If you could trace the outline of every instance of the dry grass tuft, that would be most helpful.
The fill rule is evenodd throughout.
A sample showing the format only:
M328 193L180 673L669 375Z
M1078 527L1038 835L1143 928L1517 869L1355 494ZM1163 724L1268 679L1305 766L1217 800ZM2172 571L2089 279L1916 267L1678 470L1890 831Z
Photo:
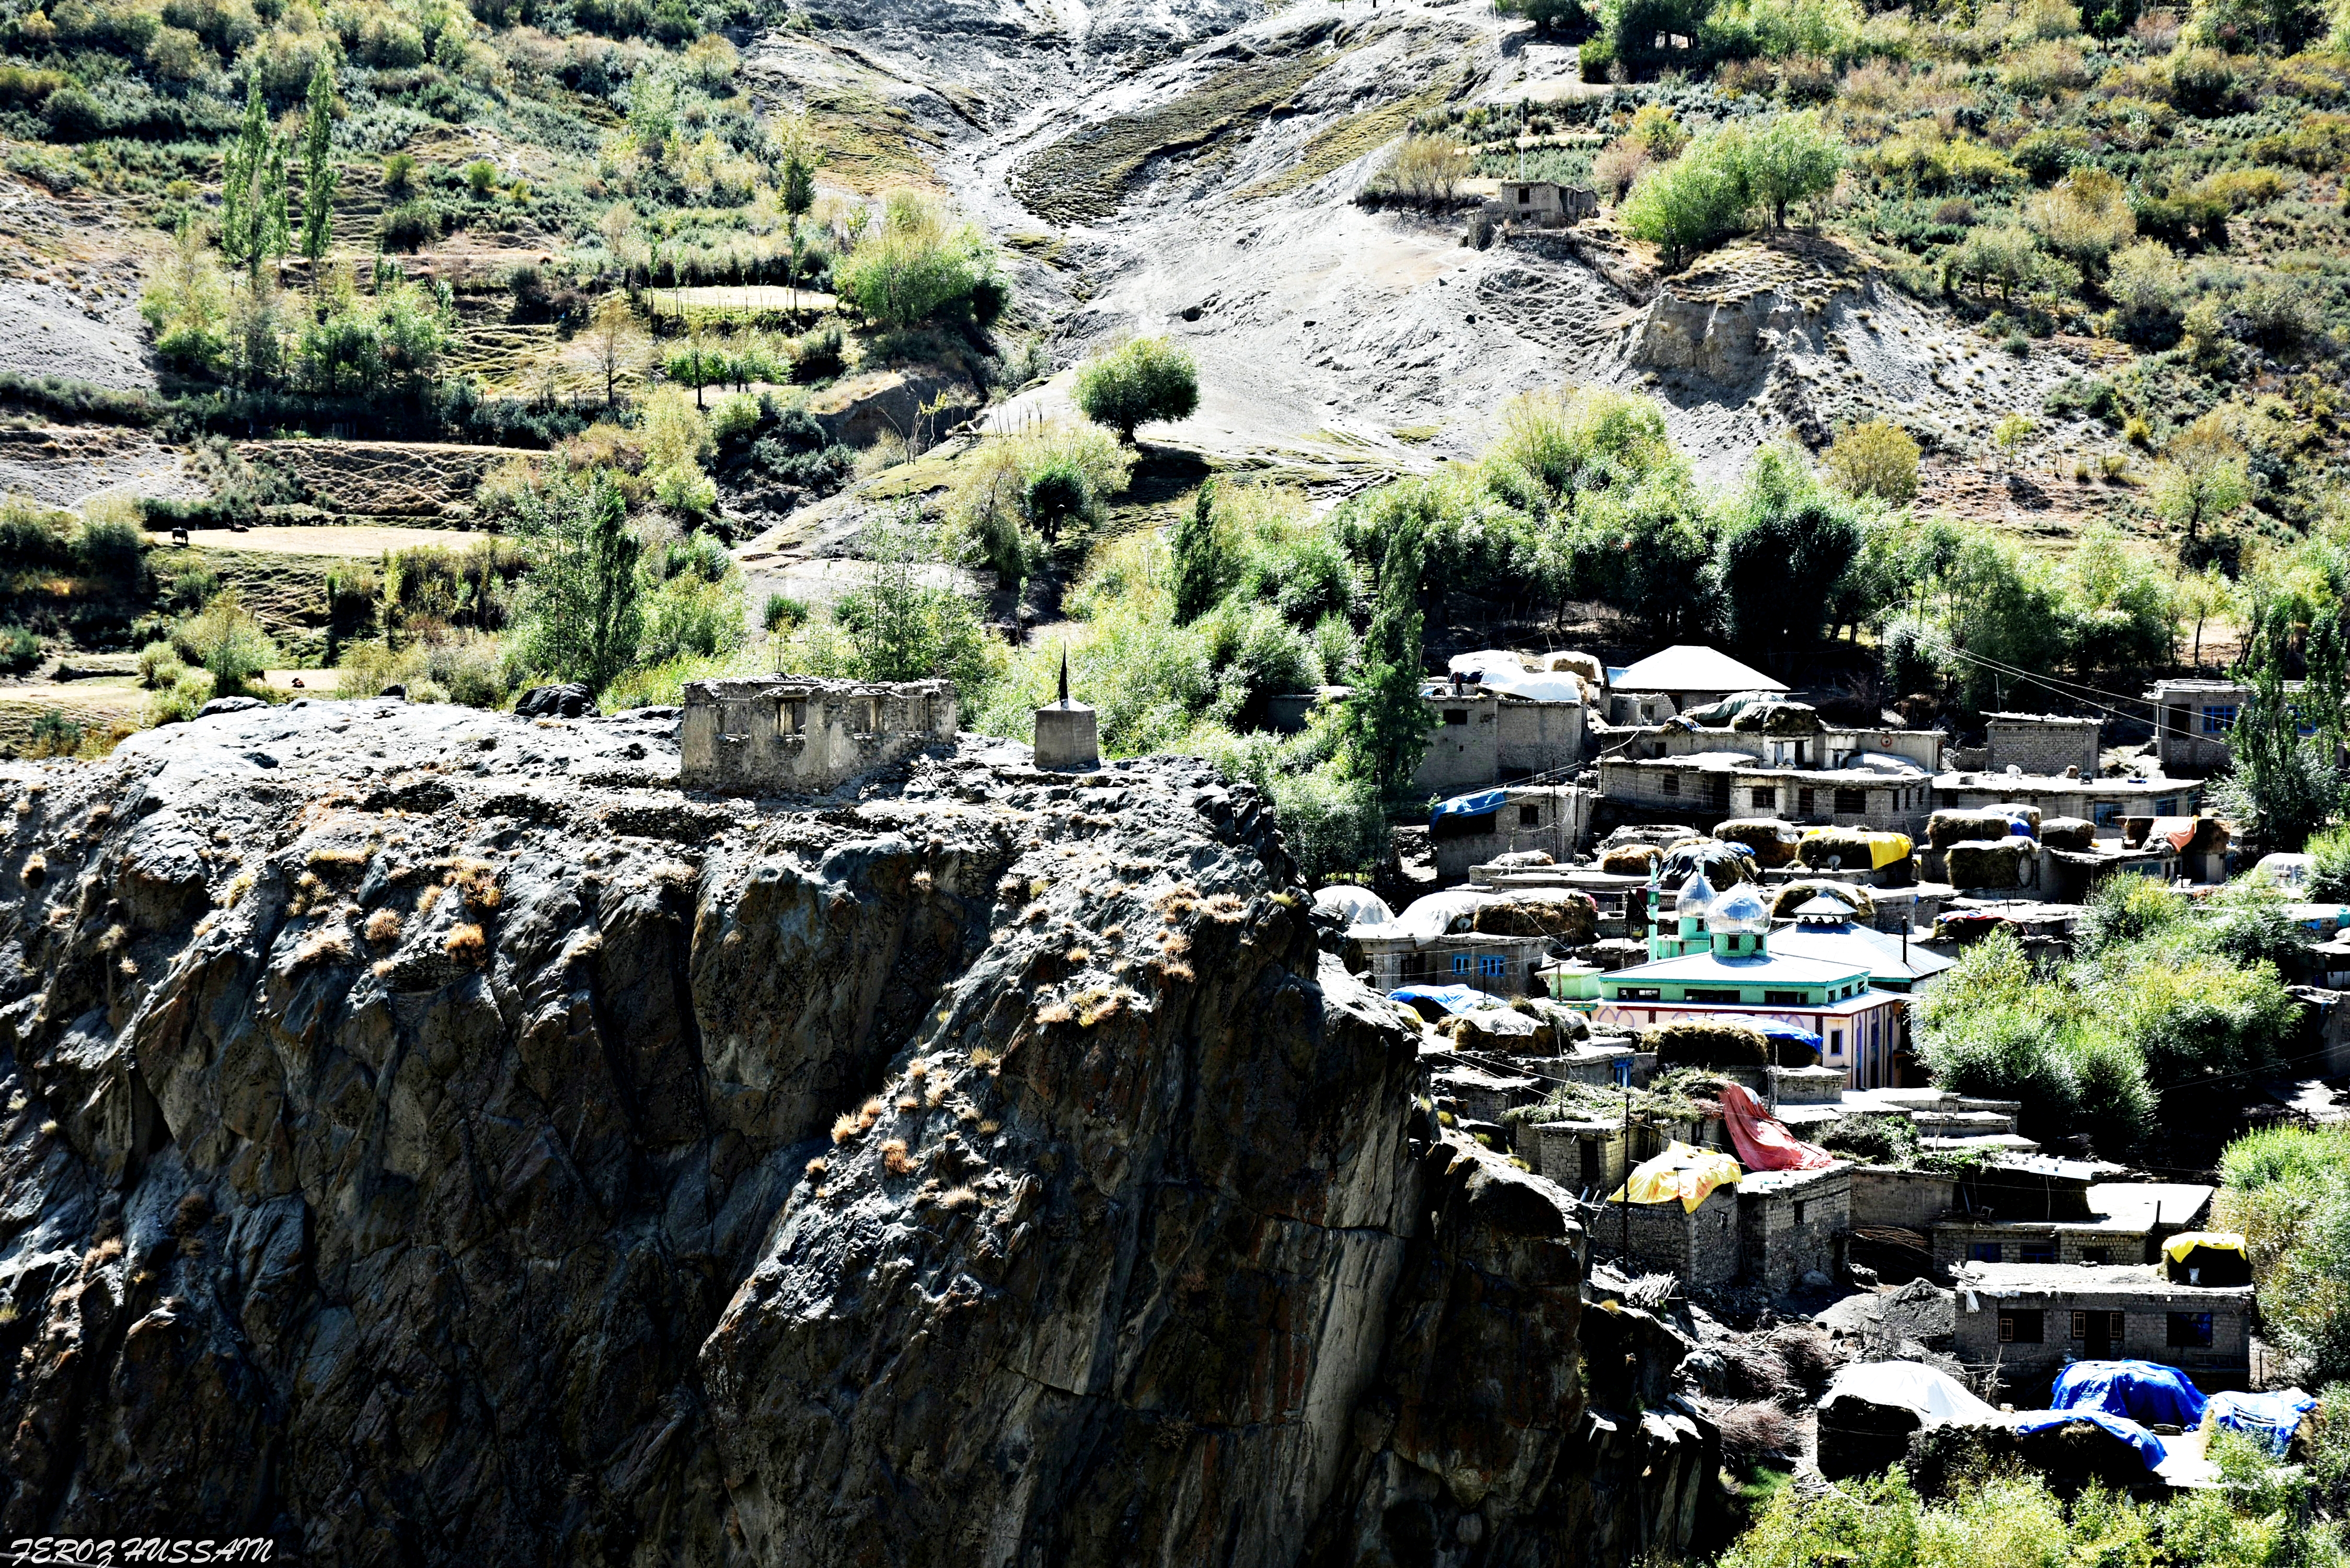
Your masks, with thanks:
M487 950L486 938L481 927L473 924L463 924L451 929L444 940L444 949L451 960L471 966L480 965L485 960Z
M969 1186L958 1186L940 1193L934 1201L940 1209L951 1212L959 1211L975 1207L979 1201L977 1193Z
M947 1080L941 1078L931 1083L924 1096L926 1106L936 1108L941 1105L951 1086Z
M336 924L313 932L298 944L292 957L293 967L299 968L316 962L329 961L348 961L355 956L348 929Z
M897 1110L901 1113L912 1113L920 1109L920 1100L916 1095L909 1093L899 1096L895 1103Z
M909 1156L906 1139L893 1138L884 1142L881 1147L882 1163L886 1171L892 1176L905 1176L912 1170L912 1163Z
M402 934L402 920L397 912L388 908L376 909L369 917L363 929L365 939L370 942L380 944L396 942Z
M1221 894L1207 899L1200 905L1201 911L1220 924L1236 923L1246 915L1246 903L1234 894Z
M814 1179L822 1177L828 1168L828 1162L823 1156L809 1159L805 1168L805 1174L807 1179ZM835 1123L836 1141L838 1141L839 1123ZM843 1117L844 1122L849 1118Z

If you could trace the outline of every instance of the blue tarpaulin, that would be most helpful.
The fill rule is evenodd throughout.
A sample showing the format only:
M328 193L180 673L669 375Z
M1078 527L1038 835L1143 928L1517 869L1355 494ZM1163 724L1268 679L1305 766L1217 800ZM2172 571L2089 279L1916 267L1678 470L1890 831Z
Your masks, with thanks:
M2049 1403L2054 1409L2096 1409L2147 1426L2168 1423L2189 1430L2201 1424L2206 1399L2191 1382L2174 1367L2145 1360L2082 1360L2066 1366L2055 1380Z
M1787 1023L1757 1018L1741 1020L1752 1024L1768 1039L1803 1044L1816 1052L1822 1049L1824 1042L1817 1033Z
M2274 1456L2283 1457L2304 1416L2317 1405L2315 1397L2297 1388L2270 1394L2223 1392L2212 1396L2206 1411L2212 1426L2239 1432L2263 1441Z
M2069 1409L2025 1412L2017 1416L2014 1429L2021 1436L2053 1430L2078 1420L2093 1423L2137 1450L2149 1471L2163 1462L2168 1456L2160 1439L2137 1422L2100 1409L2078 1407Z
M1475 1008L1496 1005L1495 998L1470 987L1459 985L1444 986L1411 985L1388 992L1389 1000L1414 1006L1422 1002L1433 1002L1449 1013L1457 1013Z
M1496 788L1444 800L1434 806L1430 813L1430 825L1432 828L1441 817L1452 815L1481 815L1499 809L1507 800L1507 790Z

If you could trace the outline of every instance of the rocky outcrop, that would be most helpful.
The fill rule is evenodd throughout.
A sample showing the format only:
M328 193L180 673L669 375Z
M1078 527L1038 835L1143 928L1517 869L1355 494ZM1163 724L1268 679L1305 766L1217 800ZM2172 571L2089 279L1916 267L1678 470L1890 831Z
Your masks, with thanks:
M1617 1563L1687 1543L1714 1450L1710 1431L1669 1398L1679 1339L1634 1309L1583 1303L1583 1239L1558 1189L1439 1134L1424 1107L1419 1031L1321 954L1270 809L1200 763L1166 758L1076 778L1032 772L1024 749L963 740L811 805L680 793L673 710L560 722L370 701L229 713L132 738L109 761L0 769L10 836L0 855L0 1525L7 1534L271 1533L304 1560L357 1563Z

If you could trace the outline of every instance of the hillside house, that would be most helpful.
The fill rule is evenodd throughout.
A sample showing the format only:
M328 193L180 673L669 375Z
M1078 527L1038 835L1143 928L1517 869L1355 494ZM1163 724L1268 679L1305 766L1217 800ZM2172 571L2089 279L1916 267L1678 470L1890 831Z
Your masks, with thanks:
M1757 728L1698 728L1679 720L1633 735L1598 761L1600 794L1609 804L1638 811L1708 818L1771 816L1799 824L1894 830L1918 836L1937 805L1935 784L1944 738L1935 731L1831 730L1814 721L1809 726L1782 725L1778 733Z
M2225 769L2232 759L2230 734L2240 711L2252 694L2251 687L2234 680L2199 679L2158 680L2144 697L2156 710L2154 746L2162 773L2199 777Z
M1430 745L1411 781L1414 793L1446 794L1517 782L1580 766L1586 753L1586 713L1580 699L1535 700L1449 680L1430 682L1422 691L1430 716Z
M1972 1211L1954 1209L1930 1225L1932 1254L1936 1266L1953 1269L1967 1263L2152 1264L2162 1240L2199 1226L2209 1212L2214 1189L2205 1185L2177 1183L2091 1182L2051 1184L2054 1202L2033 1204L2029 1181L2012 1184L2006 1201L1993 1200Z
M1561 863L1581 848L1588 834L1593 799L1592 792L1564 784L1503 786L1444 802L1430 817L1430 844L1440 877L1447 881L1466 877L1471 869L1507 854L1541 850Z
M2002 1382L2021 1388L2046 1382L2070 1359L2137 1358L2177 1366L2206 1392L2248 1386L2252 1286L2198 1286L2171 1282L2157 1266L1977 1262L1958 1269L1955 1354L1971 1373L1997 1368Z
M1503 180L1498 182L1497 193L1486 202L1486 213L1496 225L1514 225L1542 228L1564 227L1597 212L1597 196L1589 189L1541 181Z
M1902 997L1873 988L1866 961L1793 956L1771 950L1770 918L1758 893L1742 884L1716 897L1700 870L1680 889L1673 930L1655 929L1648 940L1651 961L1597 975L1594 1024L1625 1031L1684 1018L1718 1017L1783 1023L1811 1032L1823 1042L1822 1064L1845 1071L1852 1088L1875 1088L1892 1084L1907 1012Z
M2163 777L2038 774L1995 772L1958 772L1939 774L1933 782L1939 810L1979 810L2014 804L2034 807L2046 818L2069 817L2090 821L2098 838L2120 839L2126 820L2134 816L2170 817L2194 815L2200 808L2202 787L2198 781Z

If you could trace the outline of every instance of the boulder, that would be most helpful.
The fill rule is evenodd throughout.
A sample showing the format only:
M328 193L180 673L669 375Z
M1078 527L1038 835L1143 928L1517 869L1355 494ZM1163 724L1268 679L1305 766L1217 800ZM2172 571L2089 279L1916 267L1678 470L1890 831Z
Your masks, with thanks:
M592 691L584 684L575 682L536 686L526 691L516 702L514 711L518 717L528 719L553 718L573 719L596 716L598 711Z
M200 719L255 711L268 706L263 700L246 694L213 698L201 706L195 717Z

